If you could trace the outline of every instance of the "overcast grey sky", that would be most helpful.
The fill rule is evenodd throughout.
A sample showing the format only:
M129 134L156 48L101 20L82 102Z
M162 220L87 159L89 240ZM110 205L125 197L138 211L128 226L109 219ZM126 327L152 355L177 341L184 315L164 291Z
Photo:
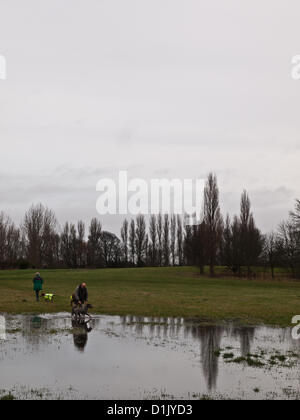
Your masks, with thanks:
M7 58L7 81L0 80L0 185L1 209L8 213L18 222L31 203L42 202L55 210L60 221L82 219L87 220L96 215L96 182L101 177L116 177L119 170L127 169L130 177L203 177L212 169L218 174L223 212L238 213L240 194L244 188L248 189L258 224L265 230L275 227L293 206L294 199L300 197L299 170L300 146L300 82L291 79L291 58L300 52L300 4L298 0L105 0L0 0L0 53ZM110 217L103 222L106 228L118 231L119 219Z

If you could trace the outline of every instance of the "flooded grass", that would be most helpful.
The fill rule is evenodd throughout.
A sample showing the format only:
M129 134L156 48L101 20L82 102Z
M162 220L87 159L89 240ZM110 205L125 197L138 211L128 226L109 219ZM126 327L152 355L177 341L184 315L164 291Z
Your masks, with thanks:
M299 364L300 342L292 339L290 328L278 328L243 326L235 323L203 324L182 318L171 318L124 316L95 316L93 322L88 325L72 325L69 313L59 313L48 315L6 315L6 340L0 340L0 399L200 399L299 399Z

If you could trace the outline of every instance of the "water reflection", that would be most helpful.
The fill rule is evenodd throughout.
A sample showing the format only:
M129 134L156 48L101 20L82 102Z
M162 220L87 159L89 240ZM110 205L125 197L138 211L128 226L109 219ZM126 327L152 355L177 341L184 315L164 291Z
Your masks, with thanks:
M34 317L30 319L30 326L34 329L40 329L42 326L42 321L43 321L41 317L38 316L34 316Z
M232 327L231 335L235 338L238 338L240 342L240 355L244 357L251 353L251 345L253 341L255 333L255 327L243 327L240 326L236 327Z
M121 318L122 325L124 330L135 328L135 333L140 336L144 335L161 339L172 338L181 338L186 340L192 337L195 340L200 341L200 359L202 366L202 371L206 381L208 391L216 388L218 373L219 358L217 357L216 352L221 346L222 337L226 328L219 326L203 326L195 324L193 321L188 321L181 318L146 318L130 316ZM241 329L239 334L243 337L248 334ZM245 341L242 337L241 341Z
M222 361L218 352L222 347L222 342L227 339L228 352L234 346L238 352L237 356L246 357L251 353L252 348L257 329L262 330L264 327L243 326L230 323L223 325L199 325L196 320L186 320L182 318L171 318L122 316L124 317L120 317L123 330L134 329L135 335L159 339L163 340L167 338L172 339L187 340L191 338L200 342L200 361L208 392L216 389L219 370L219 365ZM291 339L290 328L282 329L274 329L265 327L268 333L276 332L279 336L276 340L280 343L288 343L293 348L297 347L300 348L300 340L296 341ZM236 340L238 340L240 346L237 346Z
M218 367L219 359L216 354L216 351L220 348L221 344L222 335L224 330L222 327L197 327L197 334L200 340L202 368L204 376L206 380L208 390L210 391L216 388L216 385L218 373ZM196 338L196 331L194 335Z
M241 326L233 323L223 323L219 325L205 325L196 320L175 318L123 316L124 317L95 316L92 322L79 324L72 320L69 314L50 315L7 317L7 329L18 329L18 335L0 347L0 361L17 358L22 362L21 355L40 355L42 369L45 369L41 361L46 359L55 366L58 353L63 366L73 363L70 369L72 376L74 363L78 363L78 357L82 358L82 353L90 355L86 360L90 367L91 376L95 375L95 384L99 384L99 374L104 375L107 383L114 380L117 388L119 381L119 369L124 369L122 378L137 377L141 383L136 384L142 386L143 381L159 385L165 381L170 387L175 387L180 382L183 389L188 391L191 381L199 387L197 391L214 393L229 386L234 374L239 384L245 380L245 390L248 386L245 373L248 368L233 363L227 364L223 357L224 352L233 352L235 357L247 355L258 351L262 348L271 354L275 351L285 352L293 350L300 353L300 340L291 340L291 328L279 328L275 329L264 327ZM103 357L99 360L98 346L102 347ZM264 371L260 369L261 381L265 380ZM147 370L147 375L139 376L143 370ZM84 383L88 384L92 378L88 377ZM77 351L70 352L70 347ZM222 355L217 351L222 348ZM156 375L160 375L159 382ZM35 364L37 358L33 357ZM131 396L123 393L126 397Z
M88 340L88 333L92 332L92 328L90 325L90 321L84 322L80 322L73 320L72 322L73 332L72 330L73 337L73 341L76 349L80 351L80 352L84 352L84 350L87 344Z

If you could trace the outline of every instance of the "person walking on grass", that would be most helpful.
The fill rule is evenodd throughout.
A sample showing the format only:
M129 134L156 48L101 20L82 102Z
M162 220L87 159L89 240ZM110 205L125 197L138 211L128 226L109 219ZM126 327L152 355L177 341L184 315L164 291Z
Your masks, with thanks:
M44 282L40 274L40 273L37 272L33 280L34 289L36 296L36 301L39 302L39 295L42 288Z

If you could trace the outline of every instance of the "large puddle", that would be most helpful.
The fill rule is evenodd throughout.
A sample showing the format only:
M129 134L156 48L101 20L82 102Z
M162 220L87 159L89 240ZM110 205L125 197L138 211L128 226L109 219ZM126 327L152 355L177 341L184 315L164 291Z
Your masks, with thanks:
M0 398L10 393L17 398L43 399L47 398L78 399L151 399L248 398L254 399L300 398L300 340L292 340L290 329L283 329L263 327L243 327L234 324L214 325L200 325L192 321L181 319L98 316L86 327L72 326L70 315L63 313L54 315L30 316L6 316L6 336L0 336Z

